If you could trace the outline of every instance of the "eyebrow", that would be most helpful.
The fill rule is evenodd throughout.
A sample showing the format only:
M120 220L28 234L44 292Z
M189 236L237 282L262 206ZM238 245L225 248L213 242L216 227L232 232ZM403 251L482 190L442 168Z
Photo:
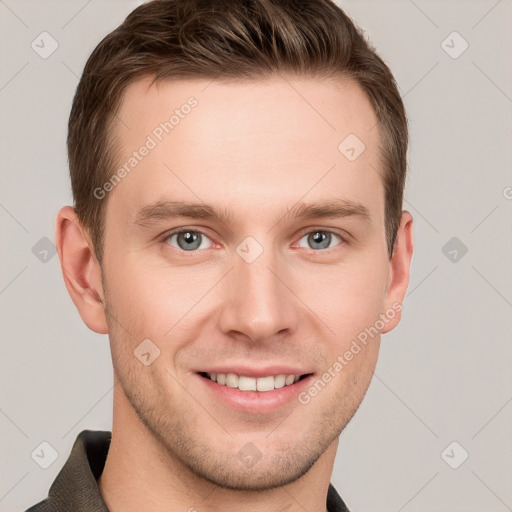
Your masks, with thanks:
M180 201L166 201L152 202L139 210L135 217L134 223L141 226L148 226L159 221L175 218L206 219L217 221L228 225L234 218L234 213L227 209L223 210L205 203L191 203ZM344 199L336 199L317 203L298 202L281 217L278 222L286 218L306 219L327 218L343 218L348 217L357 218L371 225L372 219L369 209L360 203Z

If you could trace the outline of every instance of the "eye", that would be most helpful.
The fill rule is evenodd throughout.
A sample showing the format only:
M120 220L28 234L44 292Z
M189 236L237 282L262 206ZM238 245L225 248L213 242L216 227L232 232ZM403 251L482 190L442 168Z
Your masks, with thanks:
M304 247L312 249L328 249L338 244L331 245L337 238L341 243L344 240L338 235L330 231L324 230L315 230L305 235L299 240L298 244L300 247ZM300 243L305 239L306 247Z
M202 231L183 229L167 235L164 241L181 250L189 252L201 249L205 249L209 248L208 241L212 242Z

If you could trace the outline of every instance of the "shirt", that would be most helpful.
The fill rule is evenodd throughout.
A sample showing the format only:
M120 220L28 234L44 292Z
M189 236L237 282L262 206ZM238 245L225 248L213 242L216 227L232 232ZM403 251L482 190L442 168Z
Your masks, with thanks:
M111 431L100 431L84 430L77 437L67 460L49 489L48 497L25 511L26 512L109 512L97 484L97 480L103 471L111 439ZM329 484L326 504L328 512L350 512L333 486Z

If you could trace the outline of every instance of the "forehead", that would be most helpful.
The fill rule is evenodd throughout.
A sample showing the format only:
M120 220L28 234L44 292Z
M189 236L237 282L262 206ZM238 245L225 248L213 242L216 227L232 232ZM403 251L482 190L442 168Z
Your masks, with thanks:
M347 196L348 200L371 201L379 208L381 202L371 195L381 194L379 167L379 139L376 116L366 95L358 85L346 79L332 80L313 78L276 77L271 79L238 81L195 80L163 81L151 84L152 78L140 80L130 85L125 92L118 116L115 132L120 167L124 165L129 171L108 199L122 203L126 209L137 210L154 201L165 198L198 200L225 207L236 204L241 213L270 204L294 203L302 197ZM349 158L363 149L357 159ZM125 166L131 160L134 166Z
M187 104L193 98L199 108L194 108L194 118L200 117L201 123L194 123L195 131L202 127L212 137L226 140L239 138L247 132L263 130L268 137L287 133L311 141L314 131L319 140L330 134L337 140L348 127L366 138L378 120L365 93L357 83L345 77L327 79L318 77L303 78L282 76L272 78L225 80L194 79L190 80L163 80L153 83L153 76L138 80L126 87L117 117L120 121L115 131L127 142L134 128L150 133L155 127L153 123L168 120L175 111L181 120ZM292 125L291 122L298 118L308 121L308 125ZM216 129L212 129L212 120L216 125Z

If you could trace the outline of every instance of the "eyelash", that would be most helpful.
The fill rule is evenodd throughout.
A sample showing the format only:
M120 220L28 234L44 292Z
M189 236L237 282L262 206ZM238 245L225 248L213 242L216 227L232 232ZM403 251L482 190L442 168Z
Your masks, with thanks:
M340 242L335 246L324 249L316 250L310 248L306 248L313 253L329 253L337 247L347 245L348 242L346 237L331 229L319 228L314 228L304 232L299 236L299 241L307 235L319 232L331 234L339 238ZM169 240L175 235L188 232L197 233L209 239L212 243L216 243L204 232L199 229L179 228L166 234L163 239L163 244L170 245ZM191 256L195 255L199 252L206 250L204 249L198 249L187 251L183 250L178 247L171 246L173 249Z

